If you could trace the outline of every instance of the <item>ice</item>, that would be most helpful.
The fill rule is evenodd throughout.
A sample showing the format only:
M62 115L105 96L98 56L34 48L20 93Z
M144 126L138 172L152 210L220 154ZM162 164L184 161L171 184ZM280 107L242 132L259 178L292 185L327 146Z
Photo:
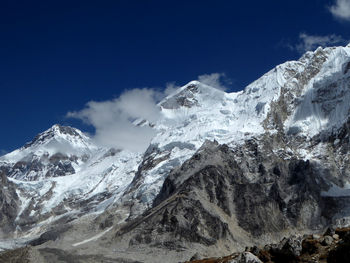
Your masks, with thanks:
M329 132L340 127L349 116L350 108L350 89L349 84L350 72L346 72L350 59L350 46L321 49L306 53L299 61L289 61L274 68L239 92L228 93L211 87L197 81L192 81L168 96L158 104L161 111L160 118L152 124L156 133L144 157L163 159L154 166L142 171L142 182L133 195L149 205L158 193L165 179L174 168L178 167L192 156L203 144L206 140L214 140L231 145L239 145L249 138L258 136L266 132L276 135L277 131L274 126L268 127L265 123L272 109L286 93L292 103L285 105L287 109L283 126L287 135L305 135L305 141L322 132ZM70 156L79 157L71 163L75 170L73 174L49 178L42 177L35 181L28 181L36 175L27 173L28 178L8 179L17 185L19 197L22 203L20 213L28 206L27 196L33 197L35 202L42 206L42 213L47 213L67 200L87 200L105 193L111 193L106 199L95 205L91 212L103 211L114 202L118 202L130 185L144 158L143 154L99 147L85 134L74 128L63 128L57 124L39 135L34 141L21 148L0 158L0 162L10 165L22 160L32 160L33 156L45 164L46 157L60 152ZM311 152L307 148L298 150L299 156L305 160L316 159L319 152L324 151L322 144ZM349 189L333 186L326 194L333 194L349 195ZM299 78L308 69L318 69L315 75L306 75L307 80ZM138 120L133 123L140 126L148 124L149 120ZM68 213L72 209L67 206Z
M350 61L350 47L334 48L319 49L314 52L322 52L329 57L322 66L319 72L306 86L301 97L300 104L295 110L294 113L285 124L286 130L292 129L301 134L311 137L322 132L330 132L334 129L338 129L344 122L348 118L350 110L350 91L348 81L350 76L349 72L345 72L347 66Z

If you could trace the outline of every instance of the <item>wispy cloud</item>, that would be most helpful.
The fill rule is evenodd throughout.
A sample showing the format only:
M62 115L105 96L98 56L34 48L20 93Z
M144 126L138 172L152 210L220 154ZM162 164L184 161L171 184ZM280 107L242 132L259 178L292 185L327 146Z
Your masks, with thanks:
M8 153L9 152L3 149L0 149L0 156L2 156Z
M80 119L95 128L95 133L94 138L96 142L102 145L119 148L126 149L137 152L145 150L149 143L155 132L151 127L147 126L141 127L135 126L133 122L138 119L145 119L151 122L156 121L159 116L159 110L156 104L159 95L157 91L153 89L148 89L134 89L123 93L120 97L113 100L99 102L93 101L88 102L85 108L79 111L69 112L67 117Z
M200 82L207 85L217 89L225 91L229 89L228 85L232 84L231 80L227 77L225 73L219 73L215 72L217 73L203 74L198 76L197 79ZM166 83L166 87L164 92L166 96L167 96L171 94L181 87L175 84L177 83L173 82Z
M171 95L173 93L178 89L181 87L175 84L177 83L173 82L168 82L166 85L164 92L165 96Z
M137 152L143 152L148 146L156 131L148 125L139 126L134 124L137 119L146 120L152 123L156 122L160 116L160 108L156 105L161 99L175 92L180 86L176 85L174 81L166 84L166 88L162 91L150 88L136 89L129 90L124 92L116 99L98 102L96 101L91 101L86 104L85 108L79 111L68 112L66 117L79 119L95 128L95 133L93 137L97 144L105 146L126 149ZM221 90L226 90L224 84L225 78L225 74L221 73L213 73L198 76L198 80L203 83Z
M295 45L287 45L291 50L295 50L301 54L305 53L307 51L315 50L316 48L320 46L324 47L332 45L342 45L346 43L345 39L341 36L333 34L329 35L322 36L316 35L311 35L304 33L300 33L299 36L299 42Z
M210 74L205 74L198 76L198 81L207 85L223 91L227 90L228 88L225 83L230 84L231 84L229 80L227 79L225 74L223 73L212 73ZM227 83L228 82L230 83Z
M333 5L329 7L329 10L334 17L340 20L350 21L350 0L335 0L334 4Z

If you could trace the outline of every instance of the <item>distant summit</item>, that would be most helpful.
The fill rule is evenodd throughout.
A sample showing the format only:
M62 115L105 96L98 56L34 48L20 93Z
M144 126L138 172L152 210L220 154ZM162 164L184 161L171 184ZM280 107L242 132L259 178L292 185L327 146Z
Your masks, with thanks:
M189 108L194 107L199 107L203 105L199 104L203 101L208 101L214 98L220 94L223 95L224 92L199 82L200 81L192 81L180 88L172 94L167 97L162 101L159 104L162 108L167 109L177 109L180 107L185 107Z
M87 135L75 128L55 125L21 148L0 157L1 182L0 191L0 248L4 250L31 245L35 255L49 259L66 258L98 263L102 254L105 262L183 262L190 259L229 255L249 247L257 256L263 245L280 242L282 247L265 249L266 254L297 252L303 249L299 238L282 239L286 236L323 233L326 228L350 227L350 47L319 48L313 52L308 52L297 61L289 61L277 66L239 92L227 93L194 80L168 96L158 104L160 111L156 122L137 118L132 125L153 129L154 135L144 154L97 146ZM241 254L241 258L248 256L256 262L261 261L248 252ZM313 244L326 243L325 239L313 238ZM336 244L328 238L328 245Z
M33 146L37 144L43 144L47 142L51 139L56 137L56 138L68 136L80 138L80 139L87 138L82 132L77 129L67 126L62 126L58 124L55 124L49 129L44 132L37 135L31 142L27 143L24 147L27 148L31 146Z
M39 134L30 142L26 144L21 148L5 155L0 157L0 163L3 162L4 166L8 167L7 176L23 180L37 180L41 178L45 178L73 174L78 169L79 163L84 163L92 154L98 150L98 146L94 145L89 137L85 135L78 129L67 126L63 126L56 124L49 129Z

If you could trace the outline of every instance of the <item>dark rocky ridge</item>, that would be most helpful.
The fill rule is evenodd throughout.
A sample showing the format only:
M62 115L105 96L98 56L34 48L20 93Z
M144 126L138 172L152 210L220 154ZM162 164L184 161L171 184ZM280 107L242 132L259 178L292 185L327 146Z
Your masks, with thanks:
M61 153L57 153L51 156L45 155L40 157L35 155L28 156L24 159L15 163L12 167L8 167L6 174L8 177L19 178L24 175L28 175L27 177L31 180L36 180L41 179L40 172L44 170L47 172L44 175L45 178L55 177L67 175L76 173L71 163L77 161L78 157L74 156L69 157Z
M288 158L280 157L291 155L285 152L276 154L273 150L273 145L263 138L247 140L242 146L235 149L213 142L207 141L195 155L167 177L160 192L154 201L152 209L129 223L117 232L116 240L125 235L131 236L130 247L145 244L149 246L162 247L181 251L189 244L197 243L206 246L218 246L221 242L243 246L253 244L262 237L268 235L278 237L292 230L301 233L312 231L319 231L332 224L332 217L343 210L349 198L343 197L324 197L321 193L329 189L329 185L320 173L320 165L316 162L299 159L295 156ZM243 231L248 238L243 238L241 234L236 234ZM329 169L328 177L334 176Z
M6 236L12 234L16 227L15 220L18 214L19 208L19 204L20 202L15 189L14 185L10 182L8 180L4 172L0 169L0 230L1 236Z
M314 235L294 236L287 238L285 238L276 244L269 244L262 247L247 247L243 253L235 253L231 255L218 258L198 259L194 259L195 255L190 261L186 261L185 263L227 263L231 262L244 263L258 263L262 262L271 263L299 263L304 262L309 263L313 263L317 262L322 263L326 263L348 262L350 257L350 228L340 228L336 229L328 228L326 232L322 235ZM247 256L241 257L244 255L250 256L250 260L246 260Z
M104 253L115 258L114 250L131 260L140 254L148 257L145 262L164 262L161 253L172 253L176 258L166 258L169 263L187 259L197 251L198 257L222 255L242 250L246 246L270 243L295 233L301 234L318 232L330 225L346 225L350 223L349 191L342 189L350 181L349 142L350 118L341 119L343 126L325 126L313 137L307 134L308 128L295 122L289 127L287 121L296 113L296 118L303 117L303 103L309 103L314 107L319 107L315 118L328 116L339 104L343 105L349 97L349 75L345 75L348 62L342 65L343 70L336 75L330 74L313 82L334 49L318 49L315 53L309 52L298 62L293 62L288 66L279 66L273 71L277 74L282 67L284 78L289 80L280 87L278 81L267 82L271 85L266 91L281 91L270 105L269 112L265 112L267 103L262 97L253 108L258 115L267 114L262 124L265 133L253 136L247 131L245 143L236 142L234 136L228 145L206 141L198 151L184 163L177 161L172 163L173 148L195 150L198 146L196 139L190 137L189 142L171 140L161 149L157 144L151 145L142 158L131 183L127 185L118 202L110 206L101 214L84 223L85 216L102 202L114 196L108 189L91 197L74 198L69 196L48 212L40 213L40 206L50 199L55 185L35 204L30 201L16 221L18 227L28 231L41 221L67 213L50 227L41 229L41 233L28 243L59 260L74 257L80 253L95 253L89 260L96 260L95 256ZM206 87L191 83L163 103L163 108L169 110L182 108L187 111L200 105L206 91ZM70 165L76 158L62 153L47 157L49 165L53 164L53 169L48 173L48 177L61 176L72 172ZM151 205L152 195L146 196L143 188L154 168L163 163L171 163L171 170L164 165L158 183L166 178L159 193L157 188L151 188L157 196ZM4 182L5 187L2 196L6 225L18 213L15 192L7 187L8 182ZM12 167L2 167L9 177L15 169L21 173L36 173L42 169L40 160L35 157L17 163ZM265 249L272 257L281 256L281 250L289 250L301 240L291 240L282 244L282 249ZM259 87L254 86L242 92L255 95ZM111 150L98 160L115 155L117 151ZM338 193L327 196L327 191L335 187ZM304 95L305 88L310 82L314 86ZM7 196L14 196L14 202L9 202ZM56 127L60 133L71 133ZM96 243L88 240L97 236ZM229 115L232 111L224 111L224 116ZM61 225L69 225L67 232ZM264 88L267 83L263 82L260 88ZM31 196L22 193L21 197ZM191 117L188 122L195 121ZM68 213L74 209L73 215ZM308 114L314 113L311 109Z

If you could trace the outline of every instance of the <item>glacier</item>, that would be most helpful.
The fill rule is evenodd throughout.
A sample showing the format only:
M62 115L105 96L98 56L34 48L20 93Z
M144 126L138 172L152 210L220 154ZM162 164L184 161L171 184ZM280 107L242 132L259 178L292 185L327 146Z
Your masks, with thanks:
M350 114L350 45L343 47L319 48L312 52L308 52L296 61L289 61L277 66L249 85L243 91L228 93L193 80L159 102L160 118L150 126L157 132L144 154L120 149L116 149L99 146L87 135L75 128L56 125L39 135L31 142L19 149L0 157L0 167L5 170L9 181L16 185L16 192L19 198L19 210L16 220L16 238L36 236L49 227L52 222L68 215L75 219L87 215L97 215L111 208L119 208L124 203L133 200L133 208L123 216L133 218L152 207L152 202L159 192L167 176L174 168L179 167L187 160L194 155L207 140L216 141L220 144L226 144L233 148L240 145L250 138L282 132L288 135L302 138L303 144L307 144L316 136L330 136L346 122ZM306 146L301 149L288 149L305 159L319 161L318 156L327 149L321 141L318 146L313 148ZM344 178L345 188L333 185L328 194L335 195L348 191L348 178ZM3 234L5 238L12 236ZM147 124L149 120L142 120Z

